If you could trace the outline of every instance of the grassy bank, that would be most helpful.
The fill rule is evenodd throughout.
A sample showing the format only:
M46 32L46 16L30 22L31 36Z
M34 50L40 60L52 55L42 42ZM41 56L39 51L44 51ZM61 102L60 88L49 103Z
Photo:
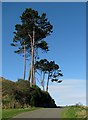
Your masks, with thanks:
M2 112L2 120L8 120L14 116L15 116L20 113L25 112L32 111L40 108L31 107L33 108L18 109L3 109Z
M82 106L69 106L71 107L67 107L62 114L63 118L86 118L87 117L86 112L86 108Z

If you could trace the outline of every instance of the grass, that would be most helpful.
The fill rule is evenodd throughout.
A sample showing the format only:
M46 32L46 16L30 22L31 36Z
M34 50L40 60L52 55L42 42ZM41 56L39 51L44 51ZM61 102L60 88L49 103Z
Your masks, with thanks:
M68 107L64 110L62 114L63 118L87 118L86 109L86 107L80 106L71 106L69 107Z
M80 118L87 118L87 108L85 107L80 107L76 114L77 114L77 117Z
M76 118L76 112L74 107L66 107L66 108L62 114L63 118Z
M2 112L2 120L8 120L14 116L18 115L20 113L31 111L38 109L40 108L31 107L33 108L18 109L3 109Z

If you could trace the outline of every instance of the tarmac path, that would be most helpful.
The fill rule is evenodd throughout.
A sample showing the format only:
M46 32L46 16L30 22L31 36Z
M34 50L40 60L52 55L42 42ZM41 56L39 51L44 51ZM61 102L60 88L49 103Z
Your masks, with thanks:
M61 112L63 112L64 108L42 108L40 109L28 112L25 112L18 115L12 118L61 118L61 114L60 116Z

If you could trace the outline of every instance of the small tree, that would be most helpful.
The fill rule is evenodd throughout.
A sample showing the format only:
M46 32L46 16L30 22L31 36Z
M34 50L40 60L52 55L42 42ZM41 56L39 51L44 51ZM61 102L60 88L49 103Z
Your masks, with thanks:
M36 61L35 65L35 69L40 71L41 75L40 82L41 80L41 84L42 86L44 91L44 83L45 75L47 72L47 67L48 61L45 59L41 59L40 61Z
M56 65L54 61L50 61L47 65L47 72L48 76L47 81L46 90L48 93L49 80L54 81L59 83L63 81L59 81L59 78L57 77L62 76L64 75L61 73L60 74L61 70L59 70L59 65L57 63Z
M40 82L41 80L41 84L43 88L44 91L44 89L45 75L47 75L47 80L46 91L48 91L49 81L50 79L53 83L53 81L60 83L63 81L58 79L60 78L57 77L62 76L64 75L61 73L60 74L61 70L59 70L59 66L57 63L56 65L54 61L50 61L50 63L48 60L44 59L41 60L36 62L35 67L37 71L38 69L41 73L41 78Z

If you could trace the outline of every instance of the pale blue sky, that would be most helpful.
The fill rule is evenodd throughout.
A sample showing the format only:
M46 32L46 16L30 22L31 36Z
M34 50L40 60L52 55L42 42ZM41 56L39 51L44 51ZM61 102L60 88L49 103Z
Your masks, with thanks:
M27 2L21 3L16 3L12 2L14 3L2 3L2 45L3 49L2 54L2 58L3 62L2 63L3 67L2 72L3 72L2 76L8 79L16 81L18 78L22 78L23 76L23 61L22 57L14 53L14 48L10 46L11 41L12 43L14 29L16 24L20 23L20 16L25 9L26 8L31 8L37 10L39 13L40 14L46 11L47 17L53 26L53 32L50 37L49 35L46 39L46 40L49 44L50 48L50 52L42 54L40 51L40 58L46 58L50 60L55 60L57 64L59 64L62 71L64 75L63 80L63 81L66 80L70 79L71 81L72 79L79 80L85 80L86 78L86 4L84 3L38 3L29 3L31 2L25 3ZM27 62L27 74L26 79L28 76L29 62Z

